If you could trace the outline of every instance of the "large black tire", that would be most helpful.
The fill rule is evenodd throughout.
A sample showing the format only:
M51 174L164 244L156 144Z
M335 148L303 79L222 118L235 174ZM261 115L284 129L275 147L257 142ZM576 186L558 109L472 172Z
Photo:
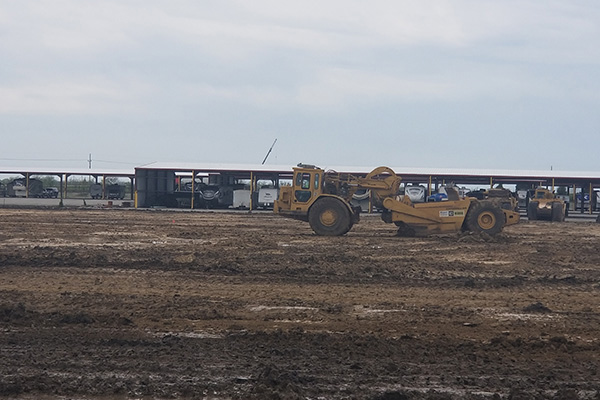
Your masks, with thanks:
M527 216L529 220L537 220L539 202L535 201L530 201L527 207Z
M556 202L552 204L551 219L553 222L563 222L565 218L565 212L564 214L563 204L559 202Z
M352 219L348 208L338 199L330 197L322 197L315 202L310 208L308 217L310 226L317 235L326 236L341 236L348 232L352 226Z
M504 213L500 208L492 204L485 202L480 202L473 205L468 211L466 218L466 226L468 230L478 233L485 233L490 235L494 235L502 231L505 221Z

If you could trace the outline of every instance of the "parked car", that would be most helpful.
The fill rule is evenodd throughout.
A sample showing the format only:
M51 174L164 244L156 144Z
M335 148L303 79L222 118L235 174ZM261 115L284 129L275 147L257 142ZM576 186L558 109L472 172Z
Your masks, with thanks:
M215 185L201 184L195 188L198 198L198 202L195 203L195 207L200 208L219 208L219 199L223 196L219 189L219 186Z
M420 203L425 202L426 196L426 189L424 186L420 185L414 185L410 186L405 187L405 195L407 195L413 203Z
M448 196L446 190L444 186L441 186L436 193L434 193L427 197L427 201L430 202L437 202L444 201L448 200Z

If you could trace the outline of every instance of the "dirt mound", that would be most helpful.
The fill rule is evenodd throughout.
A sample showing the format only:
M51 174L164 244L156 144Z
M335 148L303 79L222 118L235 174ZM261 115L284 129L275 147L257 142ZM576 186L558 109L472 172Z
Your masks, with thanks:
M529 305L523 308L524 313L525 312L534 313L549 313L553 312L550 309L540 302L536 302Z

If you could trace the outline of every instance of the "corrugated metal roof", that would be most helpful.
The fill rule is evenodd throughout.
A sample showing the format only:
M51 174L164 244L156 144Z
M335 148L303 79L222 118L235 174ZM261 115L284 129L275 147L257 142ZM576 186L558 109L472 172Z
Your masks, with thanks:
M156 162L129 169L67 169L38 167L26 168L16 167L12 168L0 167L0 174L7 174L11 175L28 173L32 175L77 175L116 176L131 177L135 175L135 170L141 169L154 170L167 170L179 172L195 171L200 172L240 172L244 173L255 172L289 174L295 165L276 165L221 163L192 163L170 162ZM581 181L586 180L600 182L600 172L594 171L527 170L485 169L450 168L422 168L390 166L399 176L416 177L462 177L485 178L493 177L498 178L529 179L556 179ZM358 174L366 174L377 167L325 165L320 167L326 170L333 170L339 172Z
M257 172L263 172L286 173L292 171L292 165L273 165L251 164L240 164L218 163L189 163L167 162L156 162L136 167L136 169L166 170L177 171L189 171L218 172L222 171L243 172L248 172L252 171Z
M10 168L4 167L0 167L0 174L9 174L9 175L29 173L31 175L61 175L65 174L70 175L77 175L84 176L89 175L102 176L102 175L109 176L120 176L127 177L134 176L136 170L132 169L124 169L120 170L112 169L68 169L52 167L51 168L41 167L33 167L29 168L21 167L14 167Z
M596 171L521 170L493 169L432 168L396 167L391 167L398 175L431 176L492 177L521 178L568 179L581 179L600 180L600 172ZM167 163L158 162L136 167L136 169L152 169L182 171L195 171L212 172L225 171L248 172L252 171L259 172L290 173L294 165L272 165L250 164L204 163ZM368 173L377 167L343 166L318 166L324 169L347 173L362 174Z

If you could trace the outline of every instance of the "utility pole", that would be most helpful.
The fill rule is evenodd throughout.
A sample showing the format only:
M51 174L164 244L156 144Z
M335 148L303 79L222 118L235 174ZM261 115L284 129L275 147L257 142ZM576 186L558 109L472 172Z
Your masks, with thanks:
M89 169L93 168L92 167L92 155L93 154L89 153L88 164Z

